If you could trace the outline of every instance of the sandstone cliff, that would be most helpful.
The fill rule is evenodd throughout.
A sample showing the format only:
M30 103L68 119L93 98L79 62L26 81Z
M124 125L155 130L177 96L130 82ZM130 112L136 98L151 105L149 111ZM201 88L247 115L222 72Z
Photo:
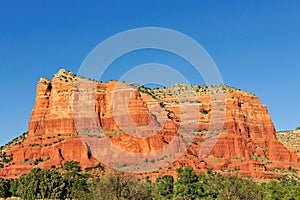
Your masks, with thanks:
M131 160L126 154L114 155L102 146L103 136L109 139L109 142L124 152L140 153L141 155L152 153L171 145L168 155L154 159L146 159L140 166L156 164L160 166L160 163L169 159L170 163L165 168L159 166L157 171L147 173L153 177L169 173L175 174L175 168L190 165L198 172L209 168L225 173L230 173L259 178L274 178L287 173L293 174L299 170L300 158L277 140L275 129L267 110L266 106L262 105L258 97L252 94L226 86L211 87L201 86L176 85L169 88L161 88L151 89L136 85L116 82L101 83L75 76L74 74L65 70L61 70L50 80L41 77L37 87L36 100L29 123L28 136L21 141L2 150L1 156L3 167L0 171L0 176L7 178L12 178L28 172L32 167L40 167L44 168L57 167L70 160L80 161L82 168L96 166L99 162L98 154L104 158L111 159L115 156L119 159L116 163ZM80 96L76 95L89 90L93 87L92 106L83 103L89 100L79 101ZM172 160L171 156L188 146L188 149L177 159ZM182 131L183 139L174 140ZM181 142L185 139L192 139L186 143ZM112 163L101 163L107 167ZM126 168L129 163L121 167ZM222 102L219 97L225 98ZM189 136L184 138L185 133Z

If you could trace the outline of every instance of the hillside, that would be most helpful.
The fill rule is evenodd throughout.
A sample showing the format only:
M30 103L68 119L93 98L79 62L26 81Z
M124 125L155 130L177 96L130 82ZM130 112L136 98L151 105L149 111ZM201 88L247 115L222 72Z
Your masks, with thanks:
M299 127L294 130L290 131L284 131L278 132L276 133L278 140L284 144L290 151L297 153L298 156L300 156L300 127Z
M203 86L192 86L181 84L175 85L169 88L158 88L152 89L134 84L121 83L114 81L103 83L79 77L72 73L61 69L52 79L41 78L37 84L36 100L29 123L27 137L2 148L2 162L3 167L0 171L0 176L7 178L13 178L30 171L33 167L50 168L58 167L71 160L80 161L83 168L96 166L100 163L106 167L112 167L127 171L145 173L151 177L155 177L170 174L174 175L176 167L191 166L198 172L205 171L209 168L224 173L237 174L241 176L259 178L273 178L280 177L285 174L296 175L300 165L300 158L277 140L274 126L266 108L255 95L223 85L211 87ZM167 148L167 152L162 151Z

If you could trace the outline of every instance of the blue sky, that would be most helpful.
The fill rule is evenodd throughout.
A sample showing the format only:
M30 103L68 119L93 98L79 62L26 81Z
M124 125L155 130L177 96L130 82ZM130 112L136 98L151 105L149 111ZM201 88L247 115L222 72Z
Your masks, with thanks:
M182 1L68 1L5 1L1 0L0 5L0 69L1 77L0 81L1 97L0 103L1 109L0 144L4 144L27 130L27 126L34 103L36 84L40 77L44 76L50 78L62 67L74 72L77 72L83 60L94 47L102 41L115 34L133 28L153 26L169 28L183 33L193 38L207 50L217 65L222 75L224 83L256 94L268 108L277 130L293 129L300 125L299 87L300 83L300 1L188 1L189 3ZM157 61L164 62L164 58L172 62L166 64L176 64L176 60L167 55L150 52L147 56L144 52L133 56L132 59L119 60L119 65L115 64L115 69L108 72L107 79L116 79L115 74L124 66L129 66L134 60L134 64L141 64L145 61ZM201 84L202 80L194 82Z

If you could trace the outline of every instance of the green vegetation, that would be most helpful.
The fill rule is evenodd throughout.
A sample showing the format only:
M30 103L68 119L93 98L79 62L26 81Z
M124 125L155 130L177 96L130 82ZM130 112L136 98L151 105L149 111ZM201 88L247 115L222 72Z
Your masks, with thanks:
M170 110L166 109L164 110L169 114L173 113L174 115L174 112Z
M42 170L38 168L34 168L29 174L21 176L18 180L16 180L17 189L14 191L16 196L17 195L23 199L46 199L44 198L53 199L60 199L63 197L64 187L65 189L65 184L61 175L61 174L56 171L46 169Z
M173 197L174 191L174 177L169 175L166 175L161 178L159 178L156 180L157 184L156 199L171 199Z
M11 148L11 147L16 145L19 144L20 144L27 138L28 132L24 132L23 134L15 138L11 141L4 145L0 147L0 151L6 150Z
M118 172L114 171L109 173L101 179L97 179L94 183L93 192L92 190L93 195L92 195L95 200L123 200L149 200L153 199L153 195L154 185L149 179L143 180L137 178L132 175L123 173L124 172Z
M143 86L139 86L137 89L139 92L147 94L153 98L156 99L156 95L153 93L151 89Z
M90 171L94 169L101 169L99 170L104 171L104 167L99 163L95 166L86 168L85 169L86 172Z
M202 113L206 115L211 111L211 109L207 110L204 109L200 111L202 112Z
M81 173L81 168L78 162L72 161L70 162L66 162L62 168L63 173L57 170L49 169L44 169L36 168L32 169L30 173L21 176L15 180L4 180L0 181L0 197L5 198L11 196L16 196L26 200L43 199L92 199L91 187L89 181L87 180L91 177L87 174Z
M12 195L10 191L10 182L11 181L7 180L0 178L0 198L6 198L11 196Z
M5 198L13 196L28 200L39 199L73 199L134 200L165 200L169 199L178 200L187 200L210 199L227 200L231 199L240 200L248 199L255 200L260 200L264 199L269 200L300 200L300 179L290 178L284 177L279 180L275 180L265 183L257 183L251 179L247 178L239 178L235 176L224 176L209 169L206 174L201 173L197 175L191 167L177 168L178 177L176 181L173 176L167 175L160 177L153 181L148 178L139 178L133 175L115 171L106 171L104 175L99 178L93 178L89 174L82 172L79 162L71 161L66 163L59 170L34 168L30 173L21 176L15 180L10 180L0 179L0 198ZM95 167L95 169L102 168L101 164Z

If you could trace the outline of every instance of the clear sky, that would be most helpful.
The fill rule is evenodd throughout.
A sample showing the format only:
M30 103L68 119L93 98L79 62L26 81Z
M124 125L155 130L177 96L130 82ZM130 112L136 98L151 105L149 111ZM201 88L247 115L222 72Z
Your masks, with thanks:
M25 1L8 1L0 0L0 71L1 75L0 84L1 94L0 107L0 145L4 144L27 130L28 123L34 103L36 84L40 77L44 76L50 78L61 68L65 68L76 73L82 62L89 52L100 42L115 34L132 28L152 26L170 28L181 32L195 39L205 48L214 60L222 75L224 83L256 94L268 108L277 130L293 129L300 125L300 107L299 103L300 95L299 91L300 81L300 1L259 1L208 1L197 0L193 1L132 1L66 1L62 0L42 1L37 0ZM110 72L108 78L115 79L114 75L121 67L132 63L126 60ZM134 58L136 65L143 55L137 54ZM152 61L153 54L150 53L146 60ZM158 60L164 62L163 53Z

